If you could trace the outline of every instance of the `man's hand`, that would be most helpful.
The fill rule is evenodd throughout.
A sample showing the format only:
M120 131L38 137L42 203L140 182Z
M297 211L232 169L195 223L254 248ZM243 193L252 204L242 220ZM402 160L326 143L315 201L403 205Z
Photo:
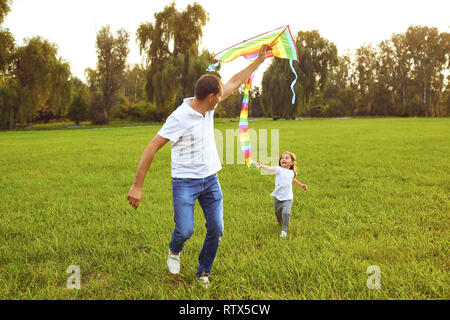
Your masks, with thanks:
M266 44L262 46L259 51L257 61L261 63L264 62L264 61L266 57L267 51L271 50L271 47L268 45Z
M141 199L142 194L142 190L141 189L134 186L132 186L127 196L127 199L130 205L136 209L137 209Z
M271 47L267 45L263 45L260 49L258 54L258 58L252 63L247 66L247 67L236 74L224 85L223 94L221 98L220 102L224 101L227 98L245 82L251 75L264 61L268 50L271 50Z
M145 150L142 156L131 188L127 196L127 199L130 205L137 209L141 199L142 187L144 182L145 176L150 166L157 151L165 145L169 140L160 136L157 133Z

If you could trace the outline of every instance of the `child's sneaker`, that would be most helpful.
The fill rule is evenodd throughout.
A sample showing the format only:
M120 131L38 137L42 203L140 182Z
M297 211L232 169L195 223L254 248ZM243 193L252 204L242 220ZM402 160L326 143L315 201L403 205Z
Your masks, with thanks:
M202 284L204 288L208 288L209 284L210 284L209 279L209 277L207 276L202 276L198 278L198 281Z
M169 251L168 260L167 258L167 263L170 273L174 274L178 274L180 271L180 254L177 255L173 254Z
M283 230L282 231L280 235L281 238L286 238L287 236L287 232Z

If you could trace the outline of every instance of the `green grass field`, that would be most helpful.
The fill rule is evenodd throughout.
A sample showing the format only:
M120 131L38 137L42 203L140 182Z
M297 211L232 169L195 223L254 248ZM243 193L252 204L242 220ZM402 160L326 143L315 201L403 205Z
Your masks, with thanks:
M219 177L224 195L224 233L211 275L212 285L207 290L197 284L195 277L198 256L205 236L204 218L198 203L195 209L195 231L182 254L181 274L174 276L167 271L166 261L173 223L170 165L170 145L166 146L158 153L146 178L142 202L136 212L126 200L141 154L160 126L95 130L0 131L0 299L449 299L450 155L450 119L375 119L280 121L260 121L249 123L253 129L279 129L280 151L289 150L297 155L299 180L308 185L308 191L295 187L288 239L280 239L270 194L274 186L274 177L263 175L242 165L224 165ZM81 290L66 289L67 267L78 264L81 271ZM370 290L367 286L367 267L378 265L381 271L381 290ZM216 130L237 129L236 123L216 123Z

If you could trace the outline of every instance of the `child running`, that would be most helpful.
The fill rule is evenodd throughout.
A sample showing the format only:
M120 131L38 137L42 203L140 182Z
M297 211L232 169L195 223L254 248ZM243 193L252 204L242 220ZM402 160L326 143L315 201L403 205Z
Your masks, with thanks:
M275 189L271 194L274 198L274 202L275 214L278 222L282 227L281 238L285 238L289 229L290 213L293 200L292 184L294 184L306 190L307 190L307 185L303 184L296 179L297 174L296 171L296 155L288 151L281 153L279 161L279 166L270 166L262 165L259 161L256 169L263 169L269 171L275 172Z

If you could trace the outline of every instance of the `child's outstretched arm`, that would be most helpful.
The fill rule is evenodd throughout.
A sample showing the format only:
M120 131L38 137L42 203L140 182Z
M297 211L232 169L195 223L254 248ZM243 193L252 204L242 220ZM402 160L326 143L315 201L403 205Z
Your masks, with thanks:
M307 190L307 185L303 184L296 179L294 179L293 181L293 185L294 184L300 187L305 190Z
M259 162L258 163L256 166L257 169L263 169L269 171L275 172L276 170L276 168L275 167L263 165Z

